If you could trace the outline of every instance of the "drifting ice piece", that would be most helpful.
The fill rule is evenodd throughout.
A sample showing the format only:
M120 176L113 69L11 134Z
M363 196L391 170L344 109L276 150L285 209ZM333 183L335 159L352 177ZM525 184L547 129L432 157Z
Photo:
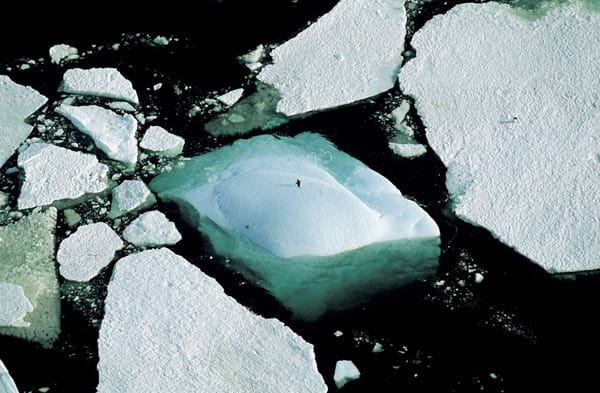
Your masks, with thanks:
M427 129L428 142L448 168L447 186L454 203L454 209L459 217L488 229L498 238L551 272L572 272L600 268L600 190L598 154L600 150L600 62L597 55L600 38L600 13L588 10L582 2L568 2L536 20L523 19L508 5L491 2L483 4L464 4L434 18L415 34L412 43L418 56L405 65L400 76L400 86L404 92L415 97L416 106Z
M234 105L235 103L239 101L242 96L244 92L244 88L240 88L231 91L222 95L217 97L217 100L228 106Z
M127 226L123 233L123 238L134 245L141 247L154 247L166 245L173 245L181 240L181 236L174 223L169 220L164 214L158 211L151 211L143 214Z
M338 389L340 389L347 384L347 383L360 378L360 372L353 362L348 360L341 360L336 363L334 375L334 381Z
M96 68L86 69L74 68L66 71L59 89L60 92L75 94L99 96L119 100L123 100L131 102L135 104L139 104L138 96L131 83L116 68Z
M439 230L434 221L415 203L404 198L390 182L358 161L339 151L325 139L315 134L305 133L292 138L279 138L264 136L238 141L232 145L192 159L173 171L157 177L150 185L161 199L177 203L186 220L208 235L216 251L234 259L233 266L260 283L301 318L314 319L327 309L337 309L351 306L374 292L399 286L435 269L439 252Z
M0 282L0 326L28 327L31 323L23 321L23 319L27 313L33 311L33 307L27 298L21 286L8 283Z
M140 143L140 147L144 149L163 156L170 157L174 157L182 153L185 141L184 139L167 131L163 128L158 126L150 126L144 135Z
M226 295L220 285L184 259L167 249L157 249L130 255L118 261L108 289L104 317L99 336L99 378L98 393L176 392L181 393L209 392L214 393L325 393L327 388L318 372L312 345L307 343L278 320L260 318Z
M52 63L56 64L60 64L61 62L76 59L79 57L77 48L64 44L53 45L49 50L49 55Z
M155 204L156 203L156 199L150 190L142 180L126 180L112 190L112 200L111 209L109 213L109 218L116 218L131 212L147 208Z

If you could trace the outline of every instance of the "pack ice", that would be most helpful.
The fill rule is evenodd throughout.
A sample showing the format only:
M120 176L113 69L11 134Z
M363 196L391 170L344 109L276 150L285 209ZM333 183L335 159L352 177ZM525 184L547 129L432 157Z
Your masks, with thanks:
M436 16L415 34L412 43L418 55L401 70L400 89L415 97L416 106L426 127L429 142L448 168L447 186L452 196L455 211L459 217L488 229L499 239L552 272L571 272L600 268L600 182L597 177L600 172L600 51L600 13L590 11L580 2L570 2L554 9L540 19L530 20L518 16L509 6L492 2L484 4L466 4L457 6L444 15Z
M439 231L435 222L415 203L407 199L386 179L355 159L338 150L324 138L316 134L305 133L292 138L277 138L266 135L238 141L232 145L192 159L183 166L154 179L149 186L164 200L177 203L185 219L209 237L216 251L233 259L233 266L267 289L299 317L312 320L328 309L338 309L352 306L374 292L401 285L435 268L439 252Z
M90 95L104 97L131 102L135 104L139 104L138 96L131 83L116 68L94 68L88 69L74 68L66 71L58 91L71 94Z
M109 286L104 318L99 335L99 378L98 393L135 393L139 392L182 393L210 392L215 393L306 393L325 393L327 388L318 372L312 346L276 319L265 319L254 314L225 294L221 286L183 258L166 249L156 249L130 255L118 261Z

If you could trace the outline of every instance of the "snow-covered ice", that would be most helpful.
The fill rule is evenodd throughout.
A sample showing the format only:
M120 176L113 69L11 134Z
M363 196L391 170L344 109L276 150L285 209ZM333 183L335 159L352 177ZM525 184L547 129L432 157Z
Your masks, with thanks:
M105 223L94 223L81 226L72 234L61 242L57 254L57 261L60 266L59 270L61 275L68 280L83 282L88 281L93 278L105 267L113 260L117 251L123 248L124 244L118 235Z
M305 133L292 138L277 138L268 135L237 141L232 145L192 159L182 166L153 180L150 185L161 199L177 203L185 219L208 235L216 251L233 259L232 265L254 279L258 276L260 283L300 317L308 319L316 317L326 310L351 306L373 292L401 285L435 268L439 251L439 231L435 222L415 203L404 198L393 184L355 159L341 152L325 139L317 134Z
M33 311L33 306L25 294L21 286L9 283L0 282L0 326L29 327L30 323L23 320L27 313Z
M134 245L141 247L156 247L166 245L173 245L180 241L182 238L174 223L169 220L164 214L158 211L151 211L142 214L127 226L123 232L123 238Z
M341 360L336 363L334 374L334 381L338 389L340 389L347 384L347 383L360 378L360 372L353 362L348 360Z
M58 90L63 93L86 95L90 95L128 101L135 104L139 104L138 96L130 81L125 78L116 68L93 68L87 69L76 68L67 70L63 76L62 82Z
M111 209L109 213L109 218L116 218L137 210L141 210L150 207L156 203L156 198L144 182L140 180L126 180L112 190L112 200Z
M427 152L427 148L424 145L416 143L401 143L389 142L389 148L396 154L402 157L410 159L418 157L423 155Z
M72 106L63 104L55 109L55 112L69 119L78 130L91 137L97 147L105 153L110 158L114 160L119 161L127 165L132 166L137 162L138 154L137 140L135 136L137 129L138 123L134 116L128 114L120 115L110 110L95 105L83 106Z
M400 75L400 87L404 92L413 96L419 113L422 117L430 144L448 168L447 186L453 200L454 210L459 217L488 229L499 239L551 272L571 272L600 268L600 182L598 178L600 163L594 158L600 151L600 60L598 46L600 39L600 13L590 11L580 2L570 2L549 11L546 15L534 20L520 17L509 5L491 3L458 5L445 14L436 16L415 34L412 43L418 56L405 65Z
M209 392L214 393L307 393L325 393L327 388L317 369L313 347L276 319L266 319L254 314L225 294L221 286L183 258L166 249L157 249L130 255L118 261L109 286L104 318L99 335L99 378L98 393L176 392L181 393Z
M79 58L78 49L69 45L65 44L60 44L52 46L49 50L49 55L51 62L55 64L59 64L65 61L73 60Z
M0 227L0 237L1 241L0 254L0 282L11 283L20 286L34 309L25 316L25 322L31 323L29 327L0 327L0 335L12 336L39 343L48 349L58 337L61 329L60 304L60 292L56 272L54 255L55 249L55 232L57 212L53 207L44 212L35 212L9 225Z
M278 111L289 116L341 106L379 94L393 87L401 64L406 30L406 14L403 0L341 0L332 10L295 37L272 51L273 64L265 67L256 78L275 87L281 94L281 100L276 107Z
M169 132L163 128L158 126L150 126L145 133L140 144L141 148L160 155L168 157L173 157L182 153L185 141L180 137Z
M241 98L244 92L244 88L239 88L234 90L233 90L226 93L217 97L216 96L217 100L224 104L228 106L231 106L238 102Z
M107 104L109 108L116 110L121 110L127 112L136 112L136 108L131 105L130 103L123 101L115 101Z
M58 201L65 202L76 200L88 194L100 193L108 188L108 166L100 164L95 156L73 151L60 147L44 143L34 143L18 156L18 166L24 170L25 178L18 200L18 206L19 210L40 206L48 205Z
M32 126L25 123L24 120L47 102L47 98L30 87L20 85L13 82L8 76L0 75L0 167L2 167L15 151L20 144L29 136L33 128Z
M0 393L19 393L17 387L9 373L8 369L6 367L0 358Z

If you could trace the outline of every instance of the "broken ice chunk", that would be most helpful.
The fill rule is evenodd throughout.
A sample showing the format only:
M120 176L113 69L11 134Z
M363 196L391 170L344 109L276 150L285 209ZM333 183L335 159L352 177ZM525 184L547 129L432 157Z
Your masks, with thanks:
M74 68L66 71L63 77L62 83L59 87L59 92L74 94L89 95L104 97L131 102L135 104L139 104L138 96L131 83L116 68L96 68L86 69Z
M166 245L173 245L181 240L181 236L174 223L169 220L164 214L158 211L150 211L141 215L126 227L123 233L123 238L134 245L141 247L154 247Z
M60 147L44 143L34 143L18 156L18 166L24 170L25 178L18 200L18 206L19 210L40 206L48 205L58 201L66 202L76 200L88 194L100 193L108 188L108 166L100 164L95 156L73 151Z
M0 359L0 392L5 393L19 393L17 388L5 365L3 363Z
M390 142L389 147L394 153L402 157L410 159L418 157L423 155L427 152L427 148L423 144L409 143L398 143Z
M109 218L116 218L131 212L148 208L156 203L156 199L150 190L142 180L126 180L112 190L112 200L111 209L109 213Z
M26 314L33 311L33 307L29 300L26 296L21 286L9 283L0 282L0 326L29 327L30 323L23 320Z
M15 151L20 144L30 135L33 127L25 123L25 119L47 102L47 98L31 88L14 83L9 77L0 74L0 167L2 167Z
M59 269L62 276L69 280L81 282L88 281L93 278L105 267L113 260L116 252L122 248L124 244L118 235L105 223L93 223L95 224L84 225L78 228L77 231L62 241L59 247L57 255L57 260L60 265Z
M130 255L118 261L108 288L104 317L99 335L98 393L178 392L295 393L325 393L327 388L317 368L313 347L276 319L265 319L251 312L226 294L218 283L183 258L166 249L157 249Z
M241 60L247 64L251 64L260 62L264 57L265 55L265 49L264 45L260 44L255 49L248 53L240 57Z
M305 133L292 138L277 138L268 135L237 141L232 145L192 159L179 168L155 178L149 185L161 199L177 203L185 219L209 237L216 251L232 259L232 266L256 280L301 318L314 319L327 310L351 307L382 290L400 286L435 269L439 252L439 231L435 222L415 203L403 197L399 190L386 179L357 160L341 152L320 135Z
M185 141L184 139L167 131L163 128L158 126L150 126L144 135L140 144L141 148L166 157L173 157L182 153Z
M347 384L347 383L360 378L360 373L358 369L352 361L346 360L339 360L336 364L334 375L334 381L338 389L340 389Z
M110 158L130 166L134 166L137 161L138 152L137 143L135 136L138 124L136 119L130 114L119 115L109 110L94 105L86 106L71 106L62 104L54 110L55 112L65 117L71 121L79 131L91 137L97 147L105 153Z
M114 102L111 102L107 104L111 109L120 110L127 112L136 112L136 110L130 103L123 101L118 101Z
M59 64L63 62L63 61L67 61L79 58L79 56L77 48L64 44L53 45L49 50L49 55L52 63Z
M30 324L27 328L19 327L0 327L0 335L12 336L36 342L47 348L51 347L60 332L60 294L54 261L55 239L54 235L57 212L53 207L44 212L37 212L23 218L16 222L0 228L0 237L1 241L0 252L0 282L10 283L20 286L34 309L25 316Z
M393 87L401 64L406 30L406 13L404 7L404 0L385 0L373 2L366 1L342 0L333 9L295 37L272 51L273 64L266 66L257 77L261 81L271 85L279 91L282 97L277 106L278 112L290 116L344 105L376 95Z
M158 36L154 38L152 42L157 45L165 46L169 44L170 42L170 41L167 37L163 36Z
M228 106L231 106L238 102L241 98L244 92L244 88L240 88L228 92L224 94L217 97L217 100Z

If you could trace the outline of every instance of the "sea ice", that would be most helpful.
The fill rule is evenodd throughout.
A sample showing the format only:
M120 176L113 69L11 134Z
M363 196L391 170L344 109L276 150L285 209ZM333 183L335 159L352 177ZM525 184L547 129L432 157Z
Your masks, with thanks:
M74 151L44 143L34 143L18 156L18 166L24 170L25 178L18 200L18 206L19 210L40 206L48 205L58 201L76 200L88 194L92 194L101 192L108 188L108 166L100 164L95 156Z
M403 0L341 0L332 10L295 37L272 51L273 64L266 66L256 78L273 86L280 92L282 98L276 107L280 113L290 116L344 105L376 95L393 87L401 64L406 30L406 14Z
M13 82L8 76L0 75L0 167L2 167L15 151L20 144L30 135L33 127L25 123L25 119L47 102L47 98L40 94L30 87L23 86Z
M118 261L108 288L104 317L99 336L99 378L98 393L176 392L247 393L325 393L327 388L317 369L313 347L276 319L266 319L254 314L225 294L221 286L183 258L166 249L157 249L130 255Z
M217 97L217 100L228 106L231 106L238 102L241 98L244 92L244 88L239 88L234 90L233 90L226 93Z
M128 101L135 104L139 104L138 96L131 83L116 68L96 68L86 69L74 68L66 71L59 89L60 92L72 94L90 95Z
M109 218L116 218L137 210L141 210L150 207L156 203L156 199L150 190L142 180L126 180L112 190L112 200L111 209L109 213Z
M0 228L1 245L0 250L0 282L11 283L20 286L34 309L25 316L25 322L30 323L30 327L0 327L0 335L12 336L40 343L44 347L49 348L59 336L61 324L60 311L60 292L57 278L54 258L55 242L54 232L56 224L57 211L53 207L44 212L32 213L16 222Z
M116 102L111 102L106 105L112 109L117 110L121 110L127 112L136 112L136 109L130 103L123 101L114 101Z
M164 214L158 211L150 211L141 215L128 225L123 232L123 238L134 245L141 247L154 247L166 245L173 245L181 240L181 236L174 223L169 220Z
M86 282L93 278L114 259L116 251L120 250L125 245L117 234L106 223L95 223L81 226L71 235L61 242L57 254L57 260L60 265L60 274L68 280L82 282Z
M600 268L600 199L599 162L591 158L600 152L600 60L598 46L600 39L600 13L590 11L580 2L570 2L549 11L546 15L534 20L522 18L508 5L491 2L483 4L462 4L434 18L415 34L412 43L418 56L405 65L400 75L400 88L415 98L415 103L426 127L429 143L448 168L446 183L452 198L456 214L467 221L489 229L493 235L551 272L573 272Z
M29 327L30 323L23 320L27 313L33 311L33 307L29 300L26 296L21 286L9 283L0 282L0 326Z
M0 359L0 393L19 393L17 388L5 365L3 363Z
M70 46L66 44L60 44L52 46L49 50L49 55L52 63L59 64L65 61L71 60L79 58L79 56L77 48Z
M439 231L435 222L415 203L404 198L393 184L355 159L341 152L325 139L317 134L305 133L292 138L278 138L268 135L237 141L232 145L192 159L179 168L155 178L150 185L161 199L177 203L185 219L209 236L216 251L231 258L233 266L267 289L301 318L314 319L328 309L337 309L352 306L374 292L399 286L435 269L439 252Z
M97 147L105 153L110 158L130 166L134 166L137 161L138 154L137 141L135 135L138 124L136 118L129 114L119 115L114 112L95 105L83 106L71 106L62 104L54 110L55 112L69 119L79 131L91 137Z
M389 147L394 153L402 157L410 159L418 157L423 155L427 152L427 148L424 145L416 143L400 143L390 142Z
M173 157L182 153L185 141L184 139L167 131L163 128L158 126L151 126L146 131L140 143L141 148L166 157Z
M347 383L360 378L360 372L353 362L348 360L341 360L336 363L334 375L334 381L338 389L340 389L347 384Z

